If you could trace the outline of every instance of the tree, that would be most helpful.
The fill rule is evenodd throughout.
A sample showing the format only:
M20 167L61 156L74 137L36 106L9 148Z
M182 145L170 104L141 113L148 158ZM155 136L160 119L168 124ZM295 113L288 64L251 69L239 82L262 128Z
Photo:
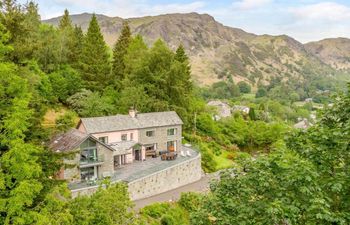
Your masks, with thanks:
M185 68L185 69L183 72L182 79L183 85L185 90L190 93L192 90L193 86L191 80L191 68L189 59L187 55L186 54L184 46L181 44L180 44L176 51L175 57L175 61L176 60L181 63L184 64Z
M87 196L80 196L74 199L69 206L69 208L74 218L73 225L88 224L106 225L109 224L139 224L133 213L130 209L132 207L132 203L129 198L128 190L126 185L121 183L117 183L112 185L108 184L106 189L101 188L95 193L91 197Z
M69 15L69 11L66 9L65 8L64 14L60 20L59 23L58 28L61 30L69 29L73 29L72 22Z
M251 91L251 86L247 83L245 81L241 81L237 83L237 84L239 88L241 93L250 93Z
M256 98L265 97L267 94L267 90L264 88L260 88L257 90L256 97Z
M68 66L65 66L55 72L48 75L51 85L53 93L56 97L57 97L58 101L65 103L68 97L74 94L79 91L82 86L82 80L80 76L77 71Z
M205 198L199 208L192 213L192 224L209 224L214 221L218 224L347 224L349 220L350 207L349 194L350 186L349 182L350 172L348 168L350 161L349 140L348 135L350 120L350 94L338 96L332 108L325 109L320 120L312 127L306 131L295 131L289 134L285 144L281 143L275 144L275 150L268 155L262 155L253 160L248 158L238 160L239 166L223 174L220 180L211 186L212 193ZM274 136L273 132L268 135Z
M89 89L94 90L102 90L103 87L110 82L110 71L109 56L106 44L104 40L97 21L95 14L93 14L88 29L87 33L84 39L81 57L81 74L84 81Z
M131 41L131 33L130 28L127 21L124 21L120 36L114 46L113 51L112 73L113 79L120 82L121 81L125 78L125 55L127 54L127 50Z

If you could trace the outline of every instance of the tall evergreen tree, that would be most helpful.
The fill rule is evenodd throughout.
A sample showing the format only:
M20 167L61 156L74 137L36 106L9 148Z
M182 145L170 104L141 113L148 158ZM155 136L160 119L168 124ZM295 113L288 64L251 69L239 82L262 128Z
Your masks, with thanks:
M68 63L74 68L78 68L79 61L81 57L83 45L84 35L82 30L80 26L77 26L75 25L73 32L72 38L69 46L69 50L70 50L68 54Z
M181 44L180 44L176 51L175 58L178 62L182 63L185 68L184 68L181 80L182 80L182 84L187 92L189 93L192 91L193 85L191 79L191 68L189 59L187 55L186 54L184 46Z
M117 80L118 81L122 81L125 77L125 58L124 58L127 53L127 50L131 40L131 33L130 28L127 22L125 20L123 23L123 27L121 33L121 34L113 49L113 53L112 72L113 78Z
M66 9L65 9L63 17L60 19L58 28L61 30L68 29L66 28L71 29L73 28L71 18L70 20L69 11Z
M101 33L96 16L94 13L90 22L86 36L84 38L81 60L81 71L83 80L85 81L88 88L94 90L101 90L110 80L110 69L109 56L106 44Z

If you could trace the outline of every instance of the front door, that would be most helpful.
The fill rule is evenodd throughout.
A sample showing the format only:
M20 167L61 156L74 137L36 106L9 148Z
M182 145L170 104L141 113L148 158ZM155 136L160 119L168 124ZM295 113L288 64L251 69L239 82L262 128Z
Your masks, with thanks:
M141 155L141 151L139 150L135 150L135 160L139 161L140 159L141 161L140 153Z

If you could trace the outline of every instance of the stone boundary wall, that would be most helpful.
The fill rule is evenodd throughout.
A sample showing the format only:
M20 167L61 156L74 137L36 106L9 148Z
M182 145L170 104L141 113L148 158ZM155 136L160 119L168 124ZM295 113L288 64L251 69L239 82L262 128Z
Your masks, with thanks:
M128 184L128 188L131 200L137 200L153 196L167 191L172 190L185 185L195 182L201 179L202 175L201 162L201 156L199 153L197 156L189 160L172 166L149 175L130 182ZM72 197L74 198L80 195L90 195L96 192L99 186L92 186L79 189L72 190ZM121 182L121 180L117 181L113 181L112 183Z
M181 163L157 172L148 176L144 177L128 183L129 189L130 198L133 200L137 200L153 196L167 191L172 190L185 185L195 182L201 179L202 175L201 162L201 158L199 153L195 158Z

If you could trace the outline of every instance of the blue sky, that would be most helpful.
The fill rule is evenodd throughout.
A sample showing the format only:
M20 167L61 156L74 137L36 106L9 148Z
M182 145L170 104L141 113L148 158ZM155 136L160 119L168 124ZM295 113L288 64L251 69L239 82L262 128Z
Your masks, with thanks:
M207 13L213 16L218 21L228 26L237 27L249 32L260 34L270 34L274 35L285 34L289 35L302 42L312 41L332 37L350 37L350 0L328 0L324 1L320 0L191 0L117 0L35 0L39 5L41 15L43 19L60 16L66 7L72 14L87 12L92 12L104 14L110 16L117 16L125 18L136 17L148 15L155 15L167 13L183 13L190 12ZM18 0L23 3L28 0Z

